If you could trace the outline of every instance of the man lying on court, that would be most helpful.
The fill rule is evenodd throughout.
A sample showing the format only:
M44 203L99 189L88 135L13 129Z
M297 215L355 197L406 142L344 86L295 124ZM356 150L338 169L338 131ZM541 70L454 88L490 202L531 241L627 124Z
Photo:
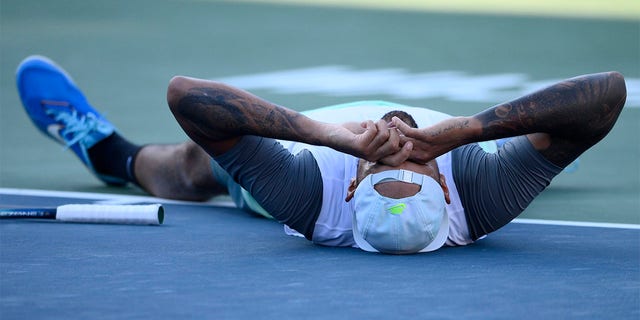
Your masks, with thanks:
M30 117L41 131L71 148L87 167L106 183L119 186L131 182L155 196L187 200L204 200L227 191L240 208L274 218L284 224L287 233L301 235L319 245L357 247L367 251L400 254L432 251L444 246L467 245L500 228L519 215L562 169L607 135L617 120L627 97L623 76L615 72L592 74L569 79L509 102L497 105L470 117L451 117L438 112L378 101L347 104L309 112L307 116L263 100L244 91L221 83L184 77L174 77L170 82L167 94L168 104L177 121L192 140L176 145L135 145L124 139L107 120L92 108L66 72L46 58L34 56L23 60L17 71L17 83L21 99ZM477 142L515 136L495 152L486 152Z

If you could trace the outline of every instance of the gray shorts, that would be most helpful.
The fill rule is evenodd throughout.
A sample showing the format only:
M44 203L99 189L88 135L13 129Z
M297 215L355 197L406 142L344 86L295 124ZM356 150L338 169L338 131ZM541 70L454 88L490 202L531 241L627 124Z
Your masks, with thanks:
M471 237L475 240L502 227L518 216L531 202L534 198L548 186L551 181L563 169L550 162L539 153L525 136L521 136L511 139L494 153L487 153L474 143L460 147L452 151L452 169L455 183L463 205Z
M275 219L304 235L307 239L311 240L316 222L322 206L322 190L323 186L321 174L315 159L309 150L304 150L295 155L292 154L274 139L265 138L254 136L243 136L233 148L222 155L214 157L212 164L212 168L217 181L227 185L230 194L237 206L247 211L273 217Z

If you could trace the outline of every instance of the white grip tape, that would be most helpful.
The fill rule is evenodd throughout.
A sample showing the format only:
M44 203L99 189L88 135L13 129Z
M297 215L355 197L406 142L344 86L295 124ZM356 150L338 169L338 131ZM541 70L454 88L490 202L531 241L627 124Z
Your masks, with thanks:
M85 204L72 204L68 205L63 205L58 207L56 213L56 219L61 221L74 222L104 223L125 224L134 224L157 225L162 224L164 217L164 210L161 204L139 205L107 205Z

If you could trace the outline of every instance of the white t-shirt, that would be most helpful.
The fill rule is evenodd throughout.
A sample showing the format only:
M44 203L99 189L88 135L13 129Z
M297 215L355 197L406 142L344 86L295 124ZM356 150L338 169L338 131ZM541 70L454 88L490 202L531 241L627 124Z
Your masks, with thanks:
M294 155L306 148L312 153L319 167L323 182L323 201L321 211L315 226L312 240L315 244L330 246L346 246L357 247L353 238L352 229L352 216L354 212L354 201L346 202L345 199L350 181L356 176L358 158L334 150L330 148L286 141L280 141ZM412 107L381 101L362 101L317 109L303 113L308 116L319 121L332 123L357 122L368 120L379 120L385 113L395 110L405 111L413 116L419 127L427 127L452 116L428 109ZM449 234L446 246L466 245L473 242L470 237L464 212L453 178L451 168L451 153L446 153L436 159L441 173L445 176L446 182L449 190L451 203L446 206L449 219ZM285 226L285 233L292 235L301 235L295 231Z

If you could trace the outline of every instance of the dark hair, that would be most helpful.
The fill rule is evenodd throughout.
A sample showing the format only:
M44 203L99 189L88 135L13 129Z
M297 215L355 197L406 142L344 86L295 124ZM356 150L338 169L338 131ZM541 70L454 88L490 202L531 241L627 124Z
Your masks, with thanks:
M387 113L380 119L382 119L388 122L391 122L391 120L394 116L399 118L400 119L408 125L413 128L418 128L418 126L413 117L409 114L403 111L395 110Z

